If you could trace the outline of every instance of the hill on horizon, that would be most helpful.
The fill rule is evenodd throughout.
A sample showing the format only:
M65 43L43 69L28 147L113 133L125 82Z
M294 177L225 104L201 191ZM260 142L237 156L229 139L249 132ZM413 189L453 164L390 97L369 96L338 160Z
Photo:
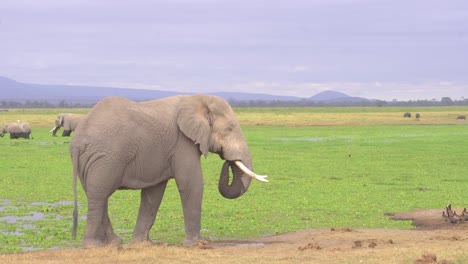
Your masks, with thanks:
M72 104L93 104L106 97L111 96L122 96L137 101L153 100L186 93L169 91L107 87L66 85L54 85L38 84L22 83L15 80L0 76L0 87L1 101L13 101L17 102L36 101L46 101L52 104L57 104L62 101L65 101ZM231 92L225 92L207 93L219 96L227 100L234 101L302 101L304 100L313 102L328 103L353 102L366 102L371 100L365 98L349 96L343 93L332 91L325 91L308 98L304 98L291 96L282 96L266 94Z
M353 102L368 101L370 100L365 98L359 97L352 97L343 93L329 90L318 93L307 100L318 102L326 102L330 103L341 102Z

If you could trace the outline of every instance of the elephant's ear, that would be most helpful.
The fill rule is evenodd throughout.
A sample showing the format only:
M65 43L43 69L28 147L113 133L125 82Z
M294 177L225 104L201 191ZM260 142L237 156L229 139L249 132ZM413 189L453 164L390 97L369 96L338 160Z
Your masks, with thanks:
M202 95L186 96L179 107L179 110L177 116L177 123L181 131L188 137L193 140L194 144L199 144L199 148L203 155L207 156L209 151L209 141L211 132L212 114L208 106L208 96Z

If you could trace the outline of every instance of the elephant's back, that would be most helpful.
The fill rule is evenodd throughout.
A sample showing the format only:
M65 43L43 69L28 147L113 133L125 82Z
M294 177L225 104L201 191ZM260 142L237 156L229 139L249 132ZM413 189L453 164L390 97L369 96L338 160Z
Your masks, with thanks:
M103 99L96 104L90 111L88 114L88 117L98 116L104 114L114 113L118 114L118 113L134 104L136 104L136 102L126 98L122 97L115 96L111 96Z
M135 143L131 140L135 140L144 129L144 125L135 117L141 113L137 102L121 97L109 97L98 102L80 122L70 143L76 146L95 146L96 148L108 150L115 153L124 151L130 153L133 151L122 146L130 146Z
M15 123L9 123L8 126L10 129L10 131L17 132L30 132L31 130L31 126L27 123L21 122L17 122Z
M130 100L122 97L108 97L100 101L91 109L89 113L80 120L80 124L76 129L74 137L87 136L99 137L100 135L105 136L118 132L121 132L129 118L128 108L129 110L136 102Z
M26 123L22 123L21 126L23 132L31 132L31 128L30 124Z

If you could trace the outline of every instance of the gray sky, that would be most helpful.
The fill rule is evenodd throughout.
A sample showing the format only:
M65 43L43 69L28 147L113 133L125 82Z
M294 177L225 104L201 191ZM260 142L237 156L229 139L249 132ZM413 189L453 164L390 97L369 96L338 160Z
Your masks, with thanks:
M193 92L235 91L308 97L325 90L334 90L353 96L387 100L433 99L449 95L453 99L468 98L468 1L462 0L435 1L431 0L288 0L282 1L264 0L148 0L126 1L95 0L1 0L0 5L0 75L22 82L49 84L76 84Z

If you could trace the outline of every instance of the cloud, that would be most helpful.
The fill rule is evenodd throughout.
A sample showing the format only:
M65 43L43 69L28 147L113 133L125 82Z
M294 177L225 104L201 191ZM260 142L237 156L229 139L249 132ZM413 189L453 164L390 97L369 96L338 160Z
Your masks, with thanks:
M107 82L101 82L97 83L93 82L94 83L81 82L75 83L77 82L72 82L66 83L67 85L86 86L108 87L121 88L137 89L156 90L162 90L164 89L160 85L150 84L135 82L122 82L111 81Z
M0 32L6 41L1 41L2 59L0 75L31 83L78 83L99 85L192 92L239 91L309 97L323 90L336 90L350 95L389 100L395 98L401 100L448 96L467 96L468 76L466 72L468 30L464 26L468 21L466 1L454 0L452 5L437 1L409 1L325 0L318 1L292 0L287 2L259 0L248 1L176 0L140 0L129 2L103 1L7 0L2 5Z
M294 66L292 69L293 72L305 72L309 71L309 68L306 66Z

